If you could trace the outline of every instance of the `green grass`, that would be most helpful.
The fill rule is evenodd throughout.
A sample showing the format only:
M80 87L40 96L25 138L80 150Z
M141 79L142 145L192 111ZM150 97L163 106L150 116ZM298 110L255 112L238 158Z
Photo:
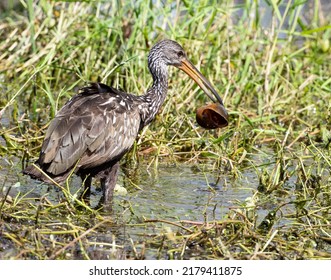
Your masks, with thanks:
M143 94L152 82L147 66L147 52L154 43L164 38L176 39L187 52L189 58L212 83L221 95L230 114L230 125L223 130L206 131L195 124L195 110L207 101L197 86L184 74L176 69L170 69L169 94L161 112L153 123L142 131L133 149L123 160L124 169L132 169L146 162L157 169L161 162L194 164L235 182L249 172L259 179L252 196L244 201L235 201L223 220L187 221L157 219L127 226L141 228L148 232L151 224L155 226L171 224L172 228L140 243L130 242L131 254L119 255L123 248L122 244L105 243L106 248L114 248L112 258L144 258L146 249L156 249L155 258L204 258L267 259L316 259L331 258L331 197L330 167L331 119L331 28L330 7L321 10L318 0L312 1L311 15L304 11L304 1L269 1L271 14L266 23L262 9L268 5L263 1L244 1L240 6L232 1L165 1L140 1L80 2L76 3L26 0L15 10L14 3L2 14L0 22L0 153L9 166L18 166L17 159L23 164L37 157L47 125L57 111L81 86L90 81L99 81L138 94ZM92 209L76 198L68 186L62 187L63 199L57 202L49 201L46 197L32 198L20 193L15 197L3 196L0 202L2 242L16 248L15 253L0 252L2 258L68 258L74 258L76 249L80 251L77 258L95 258L88 249L95 245L89 236L110 223L116 226L114 218ZM136 210L126 206L124 212ZM202 247L204 254L197 254ZM8 170L0 169L3 175Z

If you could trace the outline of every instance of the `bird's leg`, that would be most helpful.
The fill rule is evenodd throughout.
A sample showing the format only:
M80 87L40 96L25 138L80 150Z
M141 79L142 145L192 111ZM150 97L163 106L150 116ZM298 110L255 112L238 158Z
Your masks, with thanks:
M107 204L112 202L113 194L117 179L119 167L119 162L116 162L116 163L104 171L103 177L100 179L103 192L103 196L102 200L104 204Z

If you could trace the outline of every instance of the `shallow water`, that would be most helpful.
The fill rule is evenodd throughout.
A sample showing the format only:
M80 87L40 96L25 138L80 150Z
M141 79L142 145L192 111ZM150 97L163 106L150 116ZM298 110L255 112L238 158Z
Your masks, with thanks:
M88 240L92 245L86 248L89 258L96 259L122 259L135 257L134 249L143 252L144 257L148 259L169 258L169 253L166 248L160 251L160 236L164 236L170 233L175 234L182 229L170 223L175 223L180 225L182 221L192 221L183 225L189 227L196 223L227 220L231 208L240 211L246 211L247 203L253 202L254 213L256 226L273 210L277 209L280 205L293 201L300 200L300 191L296 193L297 173L293 174L280 189L269 196L260 194L258 199L267 200L255 203L253 199L259 184L258 174L262 174L259 165L272 169L274 165L273 153L271 149L265 148L256 150L250 157L255 166L242 167L238 177L234 177L230 171L221 175L219 170L212 169L210 164L197 164L161 162L156 168L149 166L146 160L135 170L123 167L120 173L118 184L127 188L127 194L114 196L112 213L102 210L98 212L103 216L112 217L114 224L100 227L88 235ZM10 187L9 195L13 197L17 195L36 198L28 202L37 205L40 197L45 196L56 205L63 199L63 193L55 186L42 184L21 174L20 160L14 157L0 158L0 199ZM276 219L273 229L287 227L296 222L296 215L300 214L301 208L294 203L289 203L276 214L282 218ZM17 256L16 248L8 242L0 252L0 259ZM207 252L187 249L181 258L188 259L196 256L200 258L209 257ZM91 206L96 206L101 196L101 191L98 187L98 183L94 182L91 197ZM64 216L49 216L48 222L61 222L69 225L73 216L64 214ZM80 178L74 175L70 183L72 193L79 191L81 184ZM77 259L84 258L78 246L75 254L68 258ZM321 175L323 180L329 179L329 172L326 168ZM78 216L75 225L85 227L85 225ZM291 172L296 166L289 166L287 171ZM331 246L322 249L331 253ZM109 244L114 244L118 246L115 251ZM305 164L312 165L312 160L306 160ZM161 222L146 222L146 220L157 220Z
M253 192L257 185L257 178L247 173L243 179L232 181L222 176L216 185L218 172L208 170L203 164L199 166L186 164L165 164L159 164L157 169L152 168L148 169L145 163L139 170L139 174L130 179L121 172L118 184L127 186L128 191L127 195L118 195L114 197L112 215L116 221L113 228L103 229L90 238L95 242L105 242L112 243L115 239L120 245L130 247L129 240L139 243L147 238L165 231L175 231L179 229L174 226L160 223L142 223L142 221L155 219L176 222L183 220L202 222L206 220L219 220L224 218L229 208L234 206L234 201L243 201L248 197L252 196ZM15 197L19 192L23 195L38 198L46 194L50 201L57 202L62 196L61 191L55 186L47 186L20 174L20 169L17 159L9 161L1 158L2 164L0 184L2 197L10 187L10 196ZM95 247L92 254L96 258L108 258L109 251L101 247ZM92 187L91 204L96 204L102 194L98 188ZM81 182L75 175L72 180L72 193L79 189ZM156 249L150 248L145 254L147 258L152 259L156 257ZM133 186L130 182L134 180L141 190ZM131 204L131 211L124 211ZM206 168L204 172L198 168ZM104 216L111 213L104 212Z

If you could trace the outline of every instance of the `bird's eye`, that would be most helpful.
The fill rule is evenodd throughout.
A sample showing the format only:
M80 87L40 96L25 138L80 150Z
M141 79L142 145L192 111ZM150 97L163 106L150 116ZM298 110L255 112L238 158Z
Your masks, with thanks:
M182 51L178 51L177 55L179 56L177 57L183 57L184 56L184 52Z

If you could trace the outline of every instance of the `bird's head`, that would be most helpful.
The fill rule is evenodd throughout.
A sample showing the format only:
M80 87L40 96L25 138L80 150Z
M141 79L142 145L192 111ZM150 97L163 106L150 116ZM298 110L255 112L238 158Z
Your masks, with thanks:
M154 68L157 72L157 67L164 67L170 65L177 67L183 71L193 79L213 102L219 103L221 110L218 114L224 119L224 126L228 125L227 124L228 115L224 107L223 102L221 98L215 89L211 84L208 79L204 77L198 69L191 63L187 57L185 52L181 45L175 41L166 39L159 42L153 46L148 57L149 66L152 73Z
M223 105L223 101L218 94L211 84L200 72L188 59L184 50L176 41L166 39L161 41L154 45L150 51L148 58L149 66L153 68L157 61L164 65L171 65L176 67L182 70L194 80L208 96L213 102L218 102ZM156 68L161 65L155 65Z
M170 65L178 67L181 65L183 60L186 59L186 55L184 50L176 41L168 40L162 40L153 46L150 52L149 57L149 61L150 63L157 58L164 64L166 65Z

